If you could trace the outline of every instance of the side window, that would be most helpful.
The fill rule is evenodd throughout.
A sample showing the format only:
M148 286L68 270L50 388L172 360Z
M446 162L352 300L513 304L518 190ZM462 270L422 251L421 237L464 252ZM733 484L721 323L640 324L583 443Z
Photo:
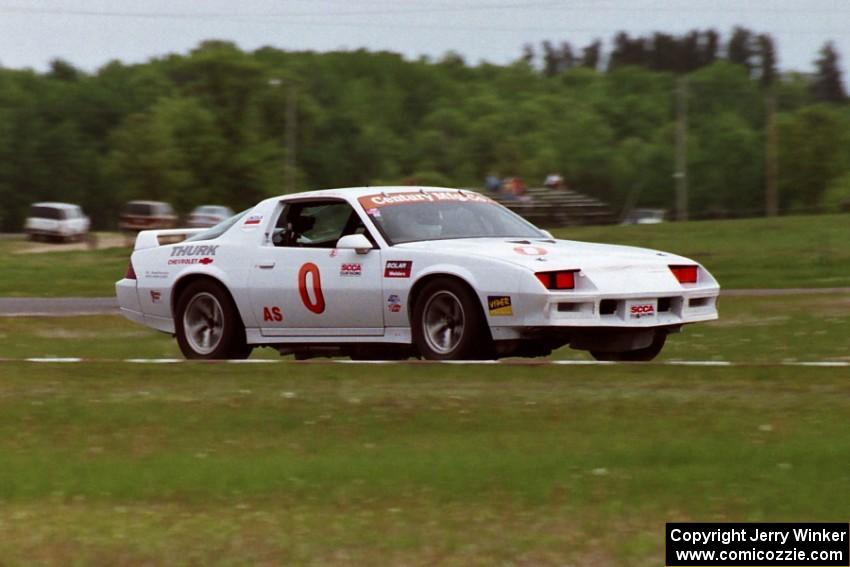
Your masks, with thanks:
M293 203L286 206L278 220L273 238L275 246L290 247L335 248L338 239L347 234L365 233L365 228L349 203L337 201L323 201L321 202L309 202Z

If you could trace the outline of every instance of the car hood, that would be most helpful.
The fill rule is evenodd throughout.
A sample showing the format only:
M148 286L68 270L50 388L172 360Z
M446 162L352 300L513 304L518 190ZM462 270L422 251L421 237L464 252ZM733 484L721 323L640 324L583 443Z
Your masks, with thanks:
M428 251L444 257L472 257L489 258L523 267L534 272L543 272L563 270L580 270L584 277L583 289L611 293L680 293L682 288L669 269L669 265L684 264L698 264L688 258L660 251L627 246L547 239L476 238L418 242L399 245L395 248ZM699 288L717 288L717 282L702 268Z
M550 239L492 238L474 238L470 239L441 240L405 243L395 248L423 250L443 254L458 254L492 258L523 266L535 271L563 269L582 269L601 268L618 269L660 267L667 269L667 265L679 263L696 263L691 260L677 255L649 249L626 246Z

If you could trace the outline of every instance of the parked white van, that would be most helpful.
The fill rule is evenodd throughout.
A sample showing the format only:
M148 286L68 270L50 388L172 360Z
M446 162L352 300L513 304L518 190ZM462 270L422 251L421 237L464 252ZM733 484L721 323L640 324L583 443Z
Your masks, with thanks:
M82 211L80 207L73 204L53 202L46 202L32 204L25 225L25 231L30 239L35 240L40 238L64 240L80 240L88 233L90 226L90 220Z

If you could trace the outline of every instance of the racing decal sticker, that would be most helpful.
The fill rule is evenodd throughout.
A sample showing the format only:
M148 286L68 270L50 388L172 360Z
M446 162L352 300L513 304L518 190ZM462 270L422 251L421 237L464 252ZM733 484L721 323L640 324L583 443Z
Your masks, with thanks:
M628 306L628 310L629 318L633 319L637 319L656 316L655 302L649 302L647 303L630 303Z
M524 245L518 246L513 249L516 253L527 256L542 256L548 254L548 250L544 248L535 246Z
M168 260L168 265L193 265L195 264L208 265L214 262L213 258L207 257L201 258L173 258Z
M151 279L167 279L169 276L169 272L165 271L145 271L144 277Z
M332 257L336 257L338 253L336 249L332 249L329 253L329 256Z
M175 246L171 252L171 257L168 261L168 265L189 265L198 264L207 265L213 263L214 259L209 256L215 256L218 245L197 245L193 246Z
M280 307L276 306L263 306L263 320L266 322L280 322L284 319Z
M418 203L453 202L462 202L492 204L496 203L492 199L479 194L462 191L424 191L408 192L384 193L360 197L359 202L370 216L376 216L372 211L385 206Z
M388 296L387 303L387 307L389 312L394 313L400 313L402 305L400 297L396 294L392 294Z
M260 225L263 219L263 215L255 214L256 215L251 215L247 217L243 224L243 228L253 228Z
M488 308L490 316L511 316L513 315L511 299L510 296L488 296Z
M362 273L362 268L361 264L357 263L343 263L340 268L340 276L345 277L360 277Z
M161 299L161 292L156 290L150 290L150 294L151 302L154 303L159 303Z
M406 261L387 261L385 267L384 278L409 278L411 275L413 262L405 260Z
M307 309L316 314L322 314L325 309L325 302L321 286L320 272L318 266L313 263L306 263L299 269L298 280L299 293L303 303ZM312 279L312 289L315 299L311 299L307 286L307 277L309 274Z
M172 248L171 257L200 256L212 256L216 255L216 250L221 245L183 245L181 246L176 246Z

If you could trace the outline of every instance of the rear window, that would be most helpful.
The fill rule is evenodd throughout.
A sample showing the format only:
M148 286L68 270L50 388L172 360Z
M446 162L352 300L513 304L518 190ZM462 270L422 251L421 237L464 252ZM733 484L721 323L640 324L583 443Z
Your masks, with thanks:
M39 218L55 220L61 220L65 219L65 212L64 210L52 207L40 206L32 206L30 210L29 216L33 218Z
M242 219L251 209L248 209L204 231L187 238L184 242L188 242L208 240L217 238L229 230L234 225Z

